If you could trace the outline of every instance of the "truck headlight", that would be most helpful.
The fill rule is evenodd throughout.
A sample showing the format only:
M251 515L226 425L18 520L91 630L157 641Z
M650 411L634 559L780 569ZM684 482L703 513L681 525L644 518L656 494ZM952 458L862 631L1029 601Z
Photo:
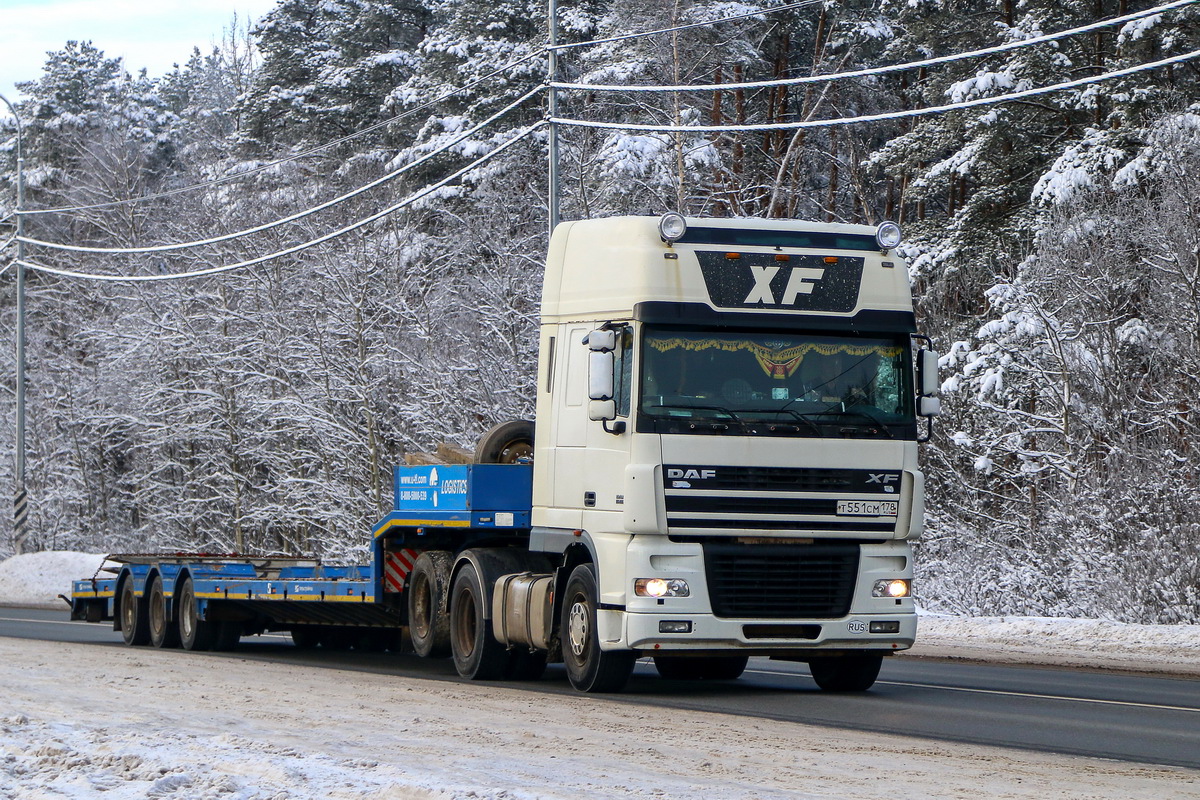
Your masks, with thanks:
M893 579L889 580L879 580L874 583L872 591L872 597L902 598L910 596L911 592L911 582L907 579Z
M690 597L690 590L686 580L679 579L649 578L651 579L636 579L634 588L636 596L657 598L668 597Z

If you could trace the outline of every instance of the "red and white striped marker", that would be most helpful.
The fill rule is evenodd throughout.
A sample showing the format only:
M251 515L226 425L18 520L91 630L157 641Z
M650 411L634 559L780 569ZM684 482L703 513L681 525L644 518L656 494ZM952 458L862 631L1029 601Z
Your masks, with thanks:
M420 552L409 549L404 549L397 551L385 551L384 568L384 592L403 592L407 576L410 572Z

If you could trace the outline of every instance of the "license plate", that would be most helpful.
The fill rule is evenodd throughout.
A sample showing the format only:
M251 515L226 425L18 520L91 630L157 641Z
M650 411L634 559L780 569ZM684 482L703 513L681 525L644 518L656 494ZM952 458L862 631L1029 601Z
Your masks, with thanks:
M898 501L879 501L846 500L837 502L835 515L850 516L898 516Z

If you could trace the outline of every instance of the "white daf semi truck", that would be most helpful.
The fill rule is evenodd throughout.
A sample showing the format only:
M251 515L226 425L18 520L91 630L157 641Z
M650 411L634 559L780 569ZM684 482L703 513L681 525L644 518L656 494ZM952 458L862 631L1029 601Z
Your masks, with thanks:
M906 267L895 251L901 232L892 222L875 227L758 219L696 219L670 214L663 217L620 217L561 223L550 240L542 298L535 420L498 425L478 444L474 464L396 467L393 511L376 525L370 565L330 568L313 561L172 556L127 556L116 578L77 581L72 590L73 617L113 621L128 643L222 649L263 630L290 630L298 646L380 646L402 628L420 657L452 656L461 676L476 679L532 679L560 659L574 688L592 693L622 689L638 658L650 657L666 679L736 679L752 655L806 662L820 688L859 692L873 685L884 657L913 645L917 624L912 595L912 540L922 532L923 482L916 451L937 411L937 356L917 333Z

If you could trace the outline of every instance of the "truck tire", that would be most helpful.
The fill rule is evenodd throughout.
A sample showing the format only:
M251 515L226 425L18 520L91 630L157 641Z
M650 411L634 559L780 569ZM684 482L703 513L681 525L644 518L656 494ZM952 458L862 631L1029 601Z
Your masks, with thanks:
M824 691L837 692L860 692L868 690L876 680L882 664L882 655L862 655L820 658L814 658L809 661L809 669L817 685Z
M748 656L709 656L703 657L655 656L654 661L656 669L661 677L674 680L731 680L739 678L744 671L748 662Z
M176 599L176 613L181 647L189 651L204 651L212 649L216 634L215 623L199 618L198 608L192 579L189 575L182 583Z
M415 654L425 658L440 658L450 655L450 624L446 601L453 562L453 556L449 551L435 551L422 552L415 561L406 586L409 632Z
M148 622L150 642L155 648L175 648L179 646L179 629L170 618L161 575L157 573L151 580L146 592L149 598L148 609Z
M482 580L473 564L467 564L457 574L452 585L450 601L450 638L452 655L456 669L462 677L474 680L494 680L504 678L509 667L510 653L493 637L490 623L485 616L486 604L489 600L489 593L485 591Z
M474 458L476 463L489 463L510 464L532 460L534 439L534 422L527 420L514 420L497 425L485 433L477 445Z
M567 582L562 609L561 625L562 653L568 677L573 687L580 691L590 693L619 692L629 680L636 660L636 653L631 651L601 651L597 628L598 588L594 566L590 564L581 564L574 569Z
M134 582L132 577L128 577L122 584L120 595L120 616L122 637L126 645L135 646L144 646L150 643L149 627L146 598L136 598L134 591Z

